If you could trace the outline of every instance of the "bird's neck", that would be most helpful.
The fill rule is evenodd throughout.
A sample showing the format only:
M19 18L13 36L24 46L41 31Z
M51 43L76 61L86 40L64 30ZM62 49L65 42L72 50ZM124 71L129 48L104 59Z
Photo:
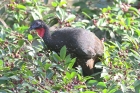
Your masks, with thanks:
M49 28L46 26L44 27L43 27L45 31L44 36L42 38L46 44L49 44L47 45L51 44L52 39L51 36Z

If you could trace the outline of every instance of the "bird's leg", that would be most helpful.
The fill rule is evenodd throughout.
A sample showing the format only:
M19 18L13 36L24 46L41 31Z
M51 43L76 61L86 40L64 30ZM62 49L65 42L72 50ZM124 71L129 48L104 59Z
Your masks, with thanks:
M88 69L93 69L94 64L94 60L92 58L88 60L87 59L86 66L90 68Z
M93 71L94 65L94 58L89 59L85 58L86 59L78 59L78 64L82 67L83 73L84 76L88 76L93 74L95 72Z

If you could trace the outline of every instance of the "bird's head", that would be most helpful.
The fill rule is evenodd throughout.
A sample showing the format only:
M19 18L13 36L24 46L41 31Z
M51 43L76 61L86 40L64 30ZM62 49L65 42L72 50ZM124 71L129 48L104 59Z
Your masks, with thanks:
M39 36L42 37L44 36L46 24L41 20L36 20L32 22L29 29L28 30L28 31L35 30L37 31Z

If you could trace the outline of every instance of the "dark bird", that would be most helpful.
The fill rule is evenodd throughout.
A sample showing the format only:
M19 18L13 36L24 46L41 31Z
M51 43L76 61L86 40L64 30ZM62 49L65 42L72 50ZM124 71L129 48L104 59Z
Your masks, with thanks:
M86 76L93 74L94 70L95 63L98 61L98 57L102 56L104 51L104 47L102 41L91 32L87 30L80 28L66 27L58 29L51 34L50 35L49 27L41 20L36 20L31 23L29 30L36 30L38 34L44 41L48 48L49 49L58 53L63 46L65 45L67 48L68 54L69 52L72 56L77 58L76 64L80 65L82 67L83 75Z

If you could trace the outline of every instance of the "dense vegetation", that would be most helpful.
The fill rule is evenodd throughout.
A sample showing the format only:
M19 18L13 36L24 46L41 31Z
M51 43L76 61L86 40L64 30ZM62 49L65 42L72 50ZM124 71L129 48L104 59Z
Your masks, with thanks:
M4 0L0 1L1 5L0 6L0 59L0 92L3 93L56 93L64 92L73 93L140 93L140 28L140 14L138 10L129 3L135 3L129 1L136 1L134 0L113 0L111 5L104 8L94 7L93 8L94 0L79 0L79 2L74 3L73 6L67 6L68 1L64 0L58 0L51 2L51 5L46 4L48 0L41 1L39 0ZM47 47L41 39L33 32L29 32L27 31L31 22L36 19L43 19L51 28L53 25L53 29L67 26L76 27L81 27L87 29L94 32L100 39L104 38L104 44L105 48L103 57L96 67L103 68L100 79L96 78L98 72L92 76L83 77L81 70L81 67L77 67L77 70L73 69L72 67L76 59L77 58L71 58L69 54L66 54L66 47L63 47L58 54L53 51L47 51Z

